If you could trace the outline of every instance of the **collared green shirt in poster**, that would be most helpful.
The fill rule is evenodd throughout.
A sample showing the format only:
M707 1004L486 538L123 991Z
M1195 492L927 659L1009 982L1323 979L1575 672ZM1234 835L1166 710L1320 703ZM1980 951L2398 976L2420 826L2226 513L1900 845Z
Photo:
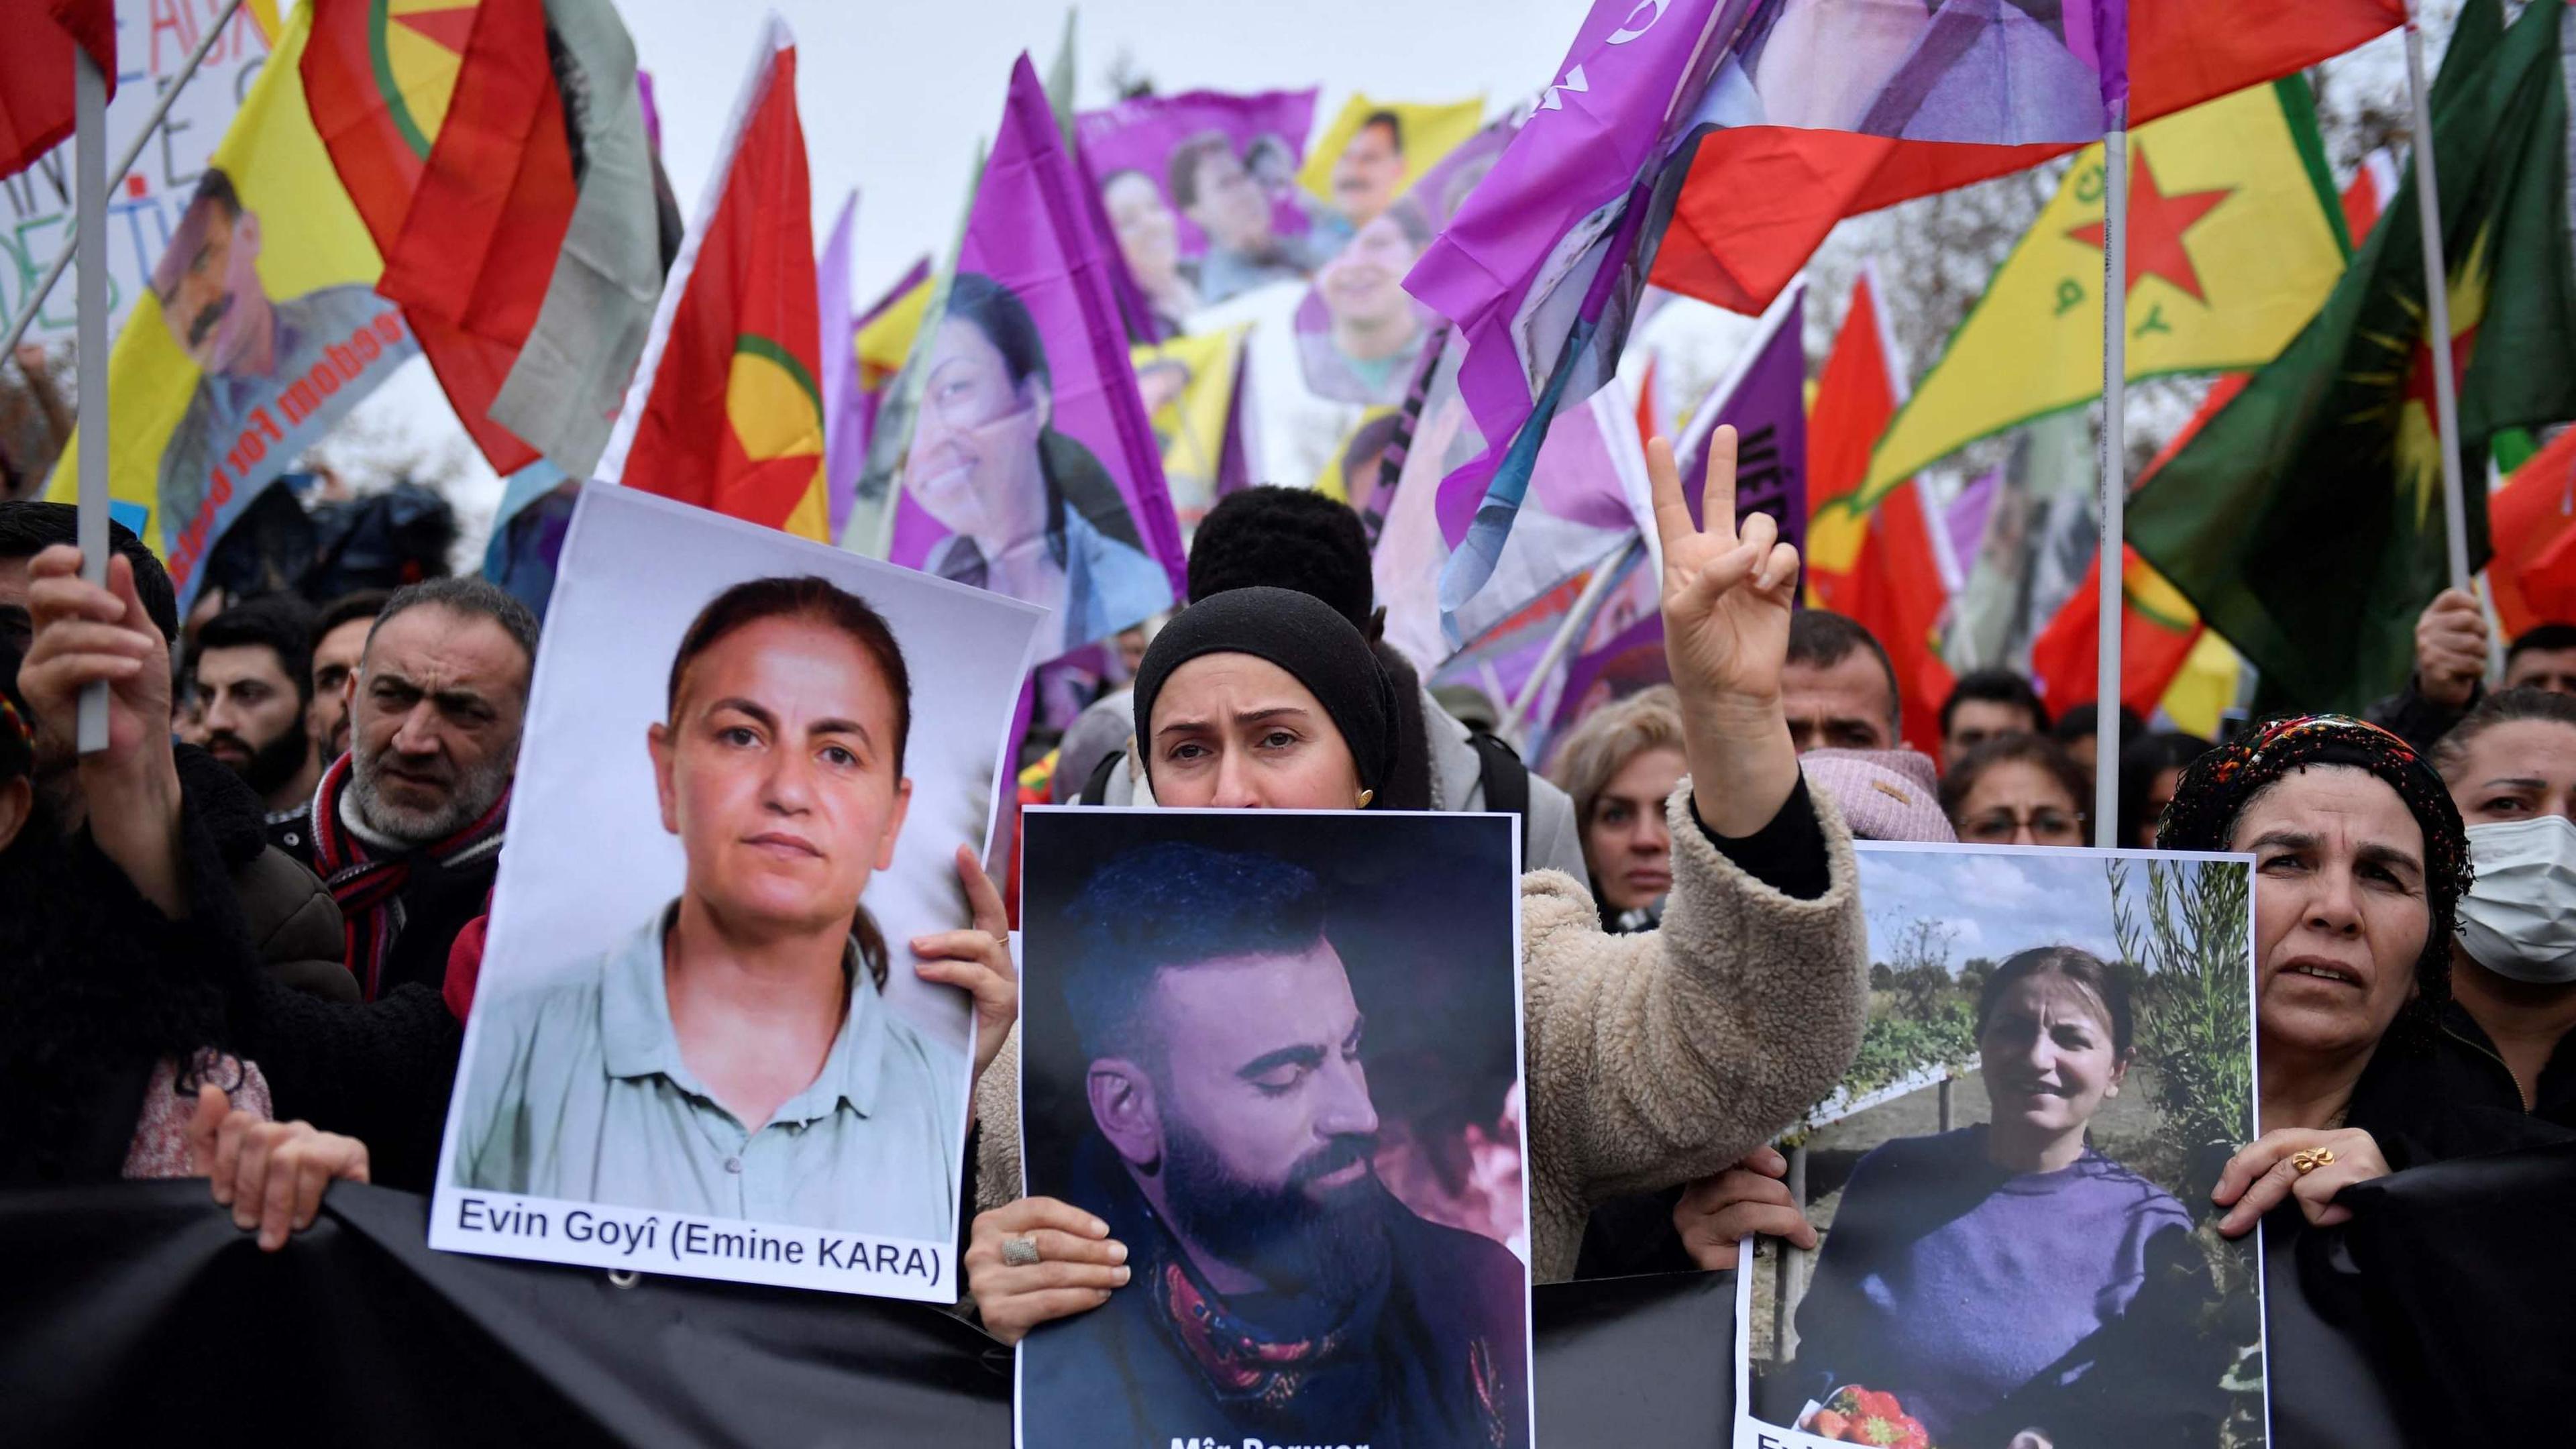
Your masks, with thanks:
M853 950L849 1013L817 1078L756 1131L746 1130L687 1068L672 1027L664 975L665 911L588 970L480 1005L478 1044L454 1173L460 1187L871 1235L952 1240L963 1144L965 1066L960 1053L890 1012Z

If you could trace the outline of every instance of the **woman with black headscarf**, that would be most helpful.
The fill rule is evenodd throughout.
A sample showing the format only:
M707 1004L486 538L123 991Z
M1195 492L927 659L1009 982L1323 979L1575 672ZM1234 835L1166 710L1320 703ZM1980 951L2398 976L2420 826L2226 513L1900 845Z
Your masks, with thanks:
M2442 781L2409 744L2378 727L2335 715L2275 721L2193 763L2163 818L2159 847L2254 854L2260 1137L2232 1159L2214 1194L2231 1237L2264 1224L2273 1445L2504 1441L2535 1420L2555 1392L2527 1355L2565 1336L2576 1257L2564 1249L2564 1217L2576 1198L2576 1144L2554 1145L2524 1118L2462 1114L2423 1094L2380 1089L2395 1068L2428 1048L2448 992L2451 940L2472 870L2461 819Z

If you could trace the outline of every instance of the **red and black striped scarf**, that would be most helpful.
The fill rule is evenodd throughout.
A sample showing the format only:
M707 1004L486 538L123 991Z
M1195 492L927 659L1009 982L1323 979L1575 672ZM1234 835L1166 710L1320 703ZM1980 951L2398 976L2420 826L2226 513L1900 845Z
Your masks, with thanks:
M444 838L401 854L382 853L351 830L342 816L342 801L350 781L354 754L343 754L324 774L318 786L312 821L316 869L343 912L347 949L346 964L361 985L364 999L373 1000L379 995L382 971L403 923L400 895L409 881L414 863L424 857L440 868L457 869L480 863L500 851L511 792L507 788L481 816Z

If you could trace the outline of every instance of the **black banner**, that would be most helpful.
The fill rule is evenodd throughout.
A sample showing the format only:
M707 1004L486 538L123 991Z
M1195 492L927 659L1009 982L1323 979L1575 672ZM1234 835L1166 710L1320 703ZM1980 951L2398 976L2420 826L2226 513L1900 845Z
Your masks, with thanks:
M621 1288L602 1271L430 1251L423 1198L379 1188L335 1185L319 1221L281 1253L264 1254L209 1201L201 1181L0 1195L0 1441L37 1445L240 1442L450 1448L486 1444L673 1446L1011 1445L1011 1352L968 1323L936 1309L876 1299L649 1275ZM1540 1443L1551 1445L1722 1445L1729 1413L1732 1274L1706 1274L1553 1285L1536 1293Z
M336 1185L319 1222L279 1254L262 1254L194 1180L0 1195L0 1443L39 1445L244 1443L457 1449L466 1445L1011 1445L1011 1353L970 1324L937 1309L883 1300L649 1275L623 1288L601 1271L429 1251L424 1199L384 1189ZM2439 1164L2349 1190L2357 1219L2339 1232L2283 1232L2271 1266L2274 1446L2554 1442L2576 1312L2576 1147ZM1534 1302L1539 1443L1551 1449L1723 1446L1731 1416L1731 1273L1631 1277L1539 1287Z

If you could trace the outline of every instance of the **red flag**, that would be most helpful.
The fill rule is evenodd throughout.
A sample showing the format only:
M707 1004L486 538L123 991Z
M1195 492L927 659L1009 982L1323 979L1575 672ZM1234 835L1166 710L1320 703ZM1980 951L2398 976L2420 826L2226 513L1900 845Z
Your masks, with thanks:
M1874 271L1865 268L1817 384L1808 424L1809 586L1818 603L1861 622L1885 648L1896 674L1905 737L1917 749L1937 755L1940 742L1939 712L1955 681L1940 652L1939 631L1951 599L1916 482L1902 482L1866 515L1854 515L1848 505L1866 475L1869 453L1904 400L1903 373L1875 300Z
M817 278L806 147L795 99L796 50L785 25L773 17L706 198L668 283L632 389L599 471L625 484L819 540L829 531L824 470Z
M2076 142L2013 146L1903 140L1843 131L1756 124L1715 129L1700 139L1649 278L1651 283L1745 313L1760 313L1806 262L1837 219L2016 171L2080 147ZM2156 0L2129 8L2130 124L2136 125L2309 66L2405 23L2406 0Z
M538 452L489 417L491 406L537 319L577 198L561 100L550 61L542 0L483 0L393 13L367 0L316 0L312 37L302 62L310 106L343 183L386 259L377 291L401 305L456 412L496 471L507 475L535 461ZM387 66L396 54L422 66L455 67L443 116L420 116L384 87L402 79Z
M2495 551L2489 566L2489 580L2502 632L2511 639L2544 622L2576 622L2576 428L2569 428L2522 465L2488 501L2490 532Z
M388 249L378 292L402 304L453 406L497 472L508 474L534 461L538 452L490 418L492 405L538 319L578 199L562 102L552 70L542 0L485 0L477 9L446 120L439 130L399 235Z
M106 78L108 98L113 99L117 72L112 0L0 0L0 34L8 38L0 47L0 179L17 173L72 135L75 124L73 45L86 49Z

